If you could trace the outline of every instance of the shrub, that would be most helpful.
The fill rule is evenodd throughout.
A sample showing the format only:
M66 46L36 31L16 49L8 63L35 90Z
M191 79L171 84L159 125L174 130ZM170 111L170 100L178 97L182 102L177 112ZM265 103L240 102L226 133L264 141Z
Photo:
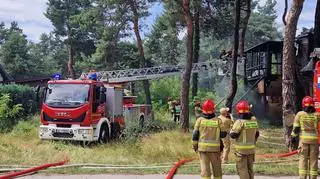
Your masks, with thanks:
M150 88L152 100L153 108L154 110L158 110L162 109L163 110L167 108L167 99L170 95L173 99L179 99L180 91L180 78L178 77L166 77L168 78L163 78L155 80L150 81L151 83ZM138 84L136 87L139 92L137 95L138 96L137 101L137 103L144 103L145 95L144 91L141 85Z
M6 132L10 131L13 127L19 120L20 115L23 109L21 104L17 104L12 106L12 107L9 105L12 101L9 94L3 94L0 98L0 132Z
M9 94L12 100L9 104L9 106L12 106L17 104L21 104L23 108L22 114L25 115L32 114L36 113L39 109L40 105L39 106L39 102L37 102L36 95L34 88L28 86L22 85L10 84L8 85L0 85L0 95L7 94Z
M14 127L12 131L12 133L18 136L21 135L26 135L32 132L32 130L39 128L39 116L37 115L33 116L27 116L29 117L25 120L20 120Z
M145 120L142 127L138 121L126 121L126 126L123 132L124 135L126 139L130 140L134 140L144 135L156 132L158 132L166 130L171 130L177 127L177 124L172 121L173 120L169 120L163 116L165 116L162 112L162 115L157 113L155 116L157 118L154 120ZM158 117L161 116L163 117Z

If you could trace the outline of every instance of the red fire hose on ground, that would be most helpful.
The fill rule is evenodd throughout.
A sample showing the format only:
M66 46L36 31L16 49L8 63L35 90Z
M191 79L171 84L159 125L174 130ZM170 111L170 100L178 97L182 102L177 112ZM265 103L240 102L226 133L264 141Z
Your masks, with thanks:
M200 158L189 158L191 159L186 159L180 160L180 161L175 163L173 167L171 169L166 177L166 179L173 179L174 176L179 167L183 165L188 162L195 161L193 160L197 160ZM297 150L290 152L286 153L274 154L257 154L256 156L260 158L264 158L281 157L288 157L298 153L298 150Z
M39 166L24 170L15 172L11 172L0 176L0 179L9 179L15 177L21 176L27 174L32 173L37 171L46 169L50 167L60 166L66 164L69 160L68 158L64 160L59 162L54 163L50 163Z

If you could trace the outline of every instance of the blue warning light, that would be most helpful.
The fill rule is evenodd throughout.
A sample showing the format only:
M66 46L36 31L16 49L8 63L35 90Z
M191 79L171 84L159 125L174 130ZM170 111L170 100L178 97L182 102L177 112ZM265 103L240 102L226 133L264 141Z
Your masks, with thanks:
M97 74L95 73L90 73L89 75L89 79L93 80L97 80Z
M57 73L53 75L53 79L56 80L61 80L62 78L61 74Z

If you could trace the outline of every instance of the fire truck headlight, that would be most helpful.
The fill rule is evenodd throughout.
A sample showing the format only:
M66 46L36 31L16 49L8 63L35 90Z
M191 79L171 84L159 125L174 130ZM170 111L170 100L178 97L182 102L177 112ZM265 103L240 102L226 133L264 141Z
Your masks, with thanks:
M79 129L78 132L78 134L92 134L92 129Z

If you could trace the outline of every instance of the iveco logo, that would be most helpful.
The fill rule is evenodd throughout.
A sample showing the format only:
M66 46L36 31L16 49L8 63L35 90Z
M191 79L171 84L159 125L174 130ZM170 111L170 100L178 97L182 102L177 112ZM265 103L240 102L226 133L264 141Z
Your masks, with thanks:
M70 116L70 113L66 112L56 112L55 115L61 117L66 117Z

